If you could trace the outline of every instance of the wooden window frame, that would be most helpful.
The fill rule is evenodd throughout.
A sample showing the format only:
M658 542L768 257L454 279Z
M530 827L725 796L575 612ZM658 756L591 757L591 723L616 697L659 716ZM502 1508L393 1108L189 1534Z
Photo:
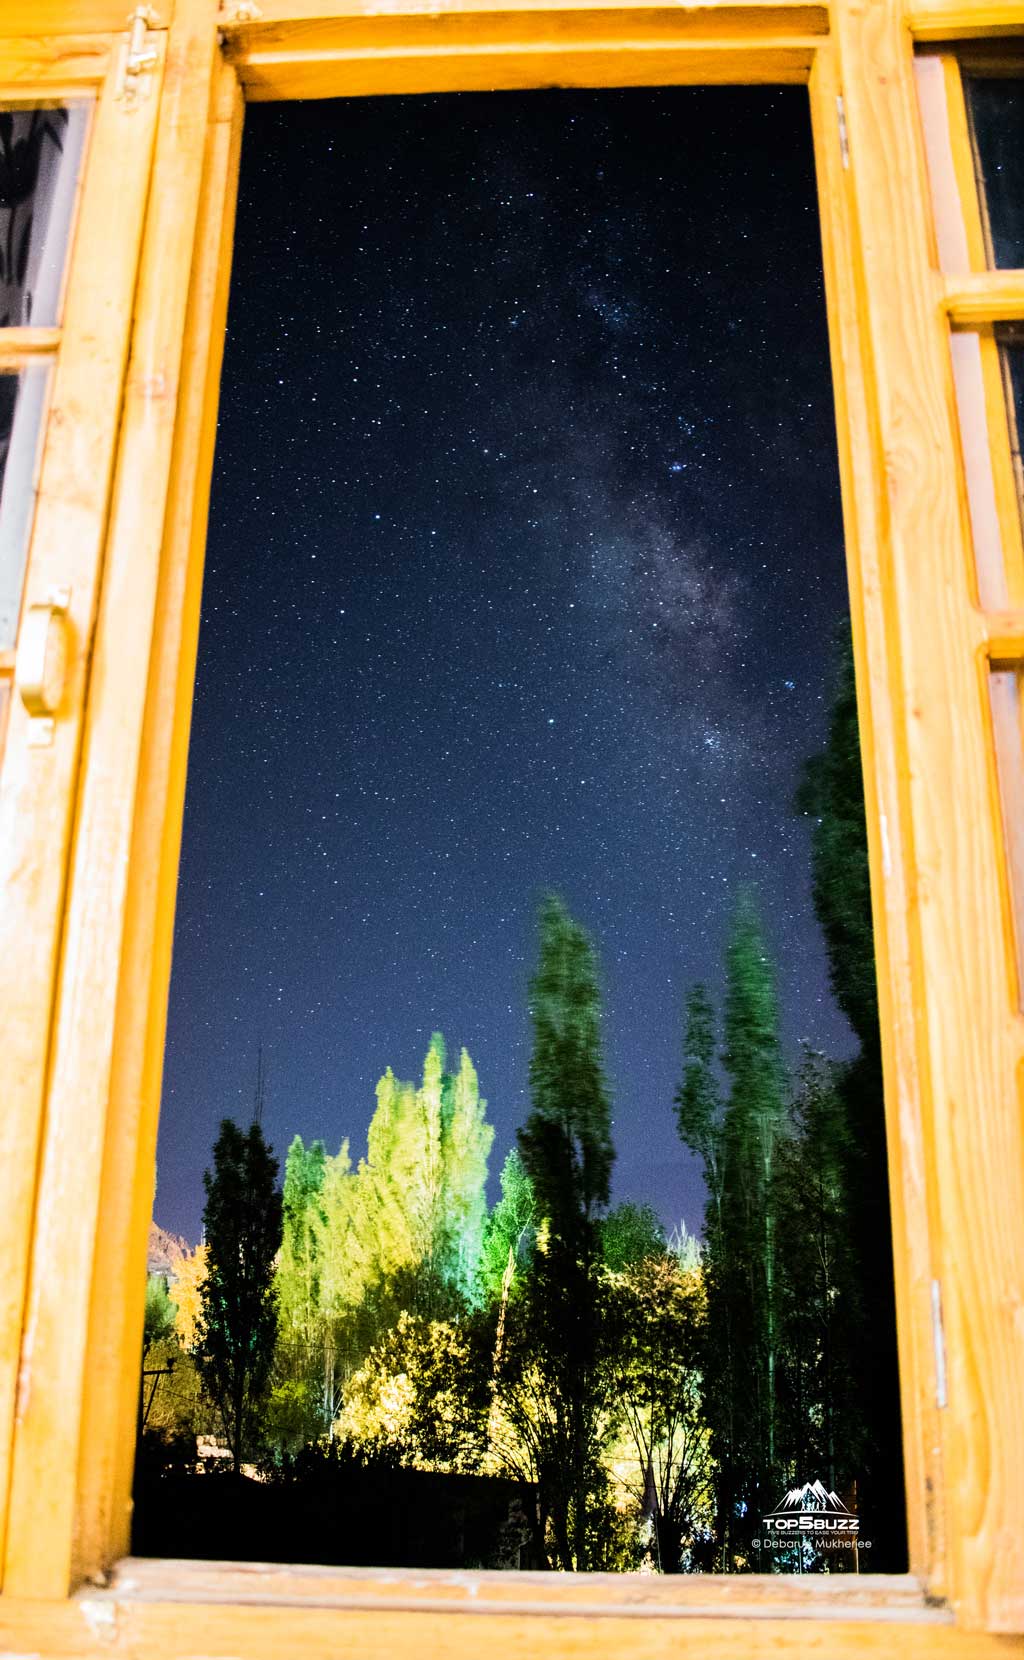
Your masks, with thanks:
M1024 272L941 272L913 71L914 42L1024 33L1021 0L722 0L678 6L580 0L250 0L157 0L167 53L135 310L135 324L79 757L49 1021L45 1111L21 1125L35 1199L7 1229L29 1266L17 1351L19 1378L14 1438L0 1465L0 1512L8 1516L0 1637L7 1652L76 1655L446 1654L653 1658L689 1642L716 1660L760 1654L999 1656L1024 1655L1024 1625L1024 1137L1020 1096L1024 1051L986 684L989 661L1024 658L1024 593L999 615L979 608L949 352L950 327L1024 316ZM867 806L886 1092L910 1556L908 1575L671 1577L364 1571L122 1559L128 1546L138 1355L201 580L244 100L517 87L738 83L807 85L816 157ZM34 46L124 29L124 0L19 0L19 43L0 40L0 71ZM25 949L17 927L4 951Z

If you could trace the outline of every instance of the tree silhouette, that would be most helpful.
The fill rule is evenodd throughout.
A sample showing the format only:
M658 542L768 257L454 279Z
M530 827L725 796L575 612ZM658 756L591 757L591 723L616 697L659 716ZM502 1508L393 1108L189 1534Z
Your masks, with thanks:
M273 1264L282 1239L282 1200L276 1185L279 1166L255 1121L245 1133L231 1119L223 1119L213 1151L213 1169L205 1172L204 1232L208 1253L208 1271L202 1287L197 1362L204 1384L220 1412L229 1441L236 1475L251 1444L254 1418L266 1394L277 1334L277 1311Z

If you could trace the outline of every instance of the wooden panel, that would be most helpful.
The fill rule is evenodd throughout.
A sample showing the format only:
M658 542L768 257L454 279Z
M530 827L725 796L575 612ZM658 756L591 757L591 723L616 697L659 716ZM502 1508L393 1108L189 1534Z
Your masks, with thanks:
M918 4L912 0L906 12L906 20L915 38L922 41L940 41L988 36L1024 34L1024 20L1018 0L927 0Z
M0 32L19 37L35 36L41 38L49 36L123 31L131 6L123 0L6 0L0 11ZM161 0L154 7L154 27L166 28L173 13L173 0Z
M677 10L642 7L544 9L525 26L521 12L402 14L371 18L356 15L258 22L227 29L227 51L251 99L267 99L557 85L575 86L792 81L805 80L826 15L820 8L755 5L748 8L697 7Z
M55 353L60 337L60 329L54 328L9 327L0 330L0 367L18 365L27 360Z
M946 278L943 303L953 325L962 328L974 328L986 323L1024 320L1024 272L1005 270L958 274Z
M878 468L871 368L860 320L861 297L849 174L841 157L836 101L840 85L832 47L817 57L809 86L819 195L856 677L861 751L864 780L884 1074L910 1566L935 1597L945 1592L944 1518L941 1505L942 1473L934 1383L931 1311L932 1227L926 1180L926 1085L913 990L920 977L919 947L913 933L913 847L900 716L902 700L883 557L886 513Z
M87 1401L80 1517L89 1511L98 1555L106 1562L128 1550L142 1324L143 1273L150 1227L167 1006L208 511L233 242L234 216L244 106L235 74L221 62L216 69L186 325L177 420L161 563L152 666L143 735L131 867L137 879L129 884L120 997L110 1093L115 1152L107 1167L101 1213L106 1220L95 1269L97 1286L118 1288L116 1297L101 1301L99 1313L110 1317L105 1329L95 1326L92 1339L125 1356L119 1368L120 1406L114 1417L102 1391L90 1391ZM105 1440L114 1447L113 1497L103 1489L109 1474L97 1452Z
M959 474L946 323L941 308L921 304L937 280L929 264L930 210L914 93L909 35L897 0L877 0L868 7L837 5L834 20L847 113L851 188L861 250L865 321L876 428L876 477L883 482L880 559L883 595L903 699L892 707L913 844L905 881L913 949L913 1018L924 1090L928 1199L933 1225L933 1269L943 1319L935 1340L944 1357L947 1389L937 1415L944 1473L950 1596L964 1625L1011 1631L1024 1629L1024 1536L1017 1517L1024 1475L1024 1418L1019 1387L1024 1371L1024 1327L1017 1314L1024 1275L1024 1159L1018 1079L1020 1040L1001 887L1001 834L971 596L971 554Z
M27 101L39 96L59 97L95 87L104 77L109 67L111 52L118 38L112 35L12 36L7 34L8 16L0 12L0 92L7 102ZM122 9L119 25L123 35L126 12Z
M259 1595L260 1570L250 1571L246 1587L227 1597L228 1569L222 1576L221 1594L199 1599L175 1589L162 1595L132 1585L137 1564L127 1563L113 1591L86 1591L69 1603L49 1607L12 1601L0 1606L0 1637L6 1650L83 1660L102 1655L127 1660L239 1660L335 1660L338 1655L373 1655L375 1660L478 1660L482 1651L493 1660L666 1660L686 1653L707 1660L798 1660L888 1660L895 1651L905 1660L1020 1660L1024 1641L957 1631L949 1617L932 1610L886 1617L868 1612L828 1619L809 1607L795 1618L738 1606L735 1614L710 1614L698 1604L673 1616L642 1605L614 1607L625 1586L620 1577L605 1609L585 1611L567 1601L562 1609L494 1607L485 1596L475 1613L474 1590L483 1576L462 1575L467 1593L462 1612L410 1607L341 1608L309 1596L305 1584L298 1597L271 1601ZM165 1564L165 1579L187 1576L186 1564ZM549 1587L577 1576L544 1575ZM687 1578L678 1593L686 1604ZM735 1580L722 1591L740 1590ZM280 1584L279 1570L269 1576Z
M165 506L216 43L214 0L181 0L170 36L140 270L136 326L129 363L89 688L84 751L51 1044L42 1160L13 1462L5 1587L15 1593L62 1596L76 1577L99 1567L112 1533L124 1533L125 1516L112 1518L122 1395L137 1361L127 1334L140 1331L141 1278L133 1301L128 1246L131 1213L145 1194L134 1194L138 1101L110 1102L114 1018L119 995L137 989L121 983L126 887ZM101 1235L120 1268L116 1281L105 1285L95 1277ZM106 182L106 223L119 213L124 184L121 173ZM39 986L32 988L34 1023L44 1019L51 999ZM28 823L47 824L57 807L35 803ZM121 150L132 153L136 140L126 137ZM152 881L152 872L139 872L139 885ZM104 1210L109 1193L121 1201Z
M4 1098L0 1122L0 1380L0 1550L7 1507L11 1447L52 1009L74 796L80 754L82 710L96 610L98 580L157 105L155 96L132 113L116 102L109 82L96 108L70 267L63 340L51 397L26 586L29 603L54 586L70 586L70 649L67 682L52 746L30 748L27 717L18 698L12 700L0 787L0 890L3 894L0 981ZM30 1324L19 1388L19 1411L27 1410L33 1387Z

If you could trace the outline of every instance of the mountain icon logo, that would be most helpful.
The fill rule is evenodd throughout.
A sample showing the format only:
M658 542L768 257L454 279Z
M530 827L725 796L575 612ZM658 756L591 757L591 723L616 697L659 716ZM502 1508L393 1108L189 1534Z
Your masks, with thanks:
M849 1516L854 1514L842 1501L834 1491L826 1488L819 1479L812 1482L806 1482L803 1486L789 1489L772 1514L782 1514L796 1510L825 1512L837 1515Z
M834 1490L826 1487L818 1478L787 1490L773 1511L762 1517L764 1534L763 1545L765 1549L776 1549L803 1541L820 1550L855 1546L859 1540L860 1523L856 1512L850 1509Z

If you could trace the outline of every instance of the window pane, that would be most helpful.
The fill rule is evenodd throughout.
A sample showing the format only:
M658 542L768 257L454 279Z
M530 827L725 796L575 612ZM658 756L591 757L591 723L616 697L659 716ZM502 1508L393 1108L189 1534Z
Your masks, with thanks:
M964 85L973 132L979 188L987 236L990 264L1000 268L1024 267L1024 78L965 77Z
M1007 393L1010 440L1019 503L1024 518L1024 468L1021 451L1021 435L1024 428L1024 332L1007 330L1001 340L1003 367Z
M25 108L0 112L0 327L51 326L57 323L63 275L88 112L85 104L72 107Z
M36 465L49 370L47 365L34 365L19 372L0 374L0 650L11 650L15 644L36 483Z
M133 1551L372 1565L740 1571L900 1571L905 1565L884 1117L867 852L812 148L802 92L677 89L356 99L253 107L247 121L191 745L161 1124ZM257 1413L240 1419L205 1360L221 1337L195 1322L240 1259L215 1218L239 1137L249 1136L260 1179L234 1191L266 1206L264 1286L281 1245L277 1308L261 1324ZM280 1243L264 1136L280 1157L289 1243ZM788 1541L808 1522L832 1533L820 1554ZM239 1484L209 1476L236 1458Z
M1013 664L993 664L989 679L990 699L1003 820L1007 870L1014 923L1018 969L1018 996L1024 989L1024 746L1022 740L1020 670Z

